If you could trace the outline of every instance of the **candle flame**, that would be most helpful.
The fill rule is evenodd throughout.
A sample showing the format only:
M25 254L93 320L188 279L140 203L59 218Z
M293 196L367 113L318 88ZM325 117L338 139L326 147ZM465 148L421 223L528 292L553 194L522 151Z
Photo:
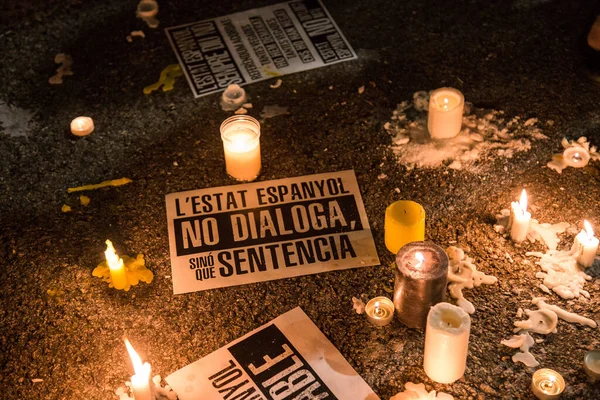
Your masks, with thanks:
M594 237L594 232L590 223L586 220L584 220L584 228L589 237L592 238Z
M129 339L125 339L125 344L130 357L132 361L135 373L135 375L142 374L143 372L143 365L141 359L128 340Z
M416 266L418 269L421 265L425 260L425 259L421 252L416 252L415 257L418 261L418 264Z
M553 387L556 381L556 377L554 375L550 375L549 378L549 385L547 385L551 388Z
M108 265L111 270L122 268L123 264L123 260L117 255L112 243L110 240L106 240L107 248L106 252L105 250L105 255L107 262Z
M527 210L527 195L525 189L523 189L519 202L520 206L524 215Z
M377 300L377 302L375 302L374 306L375 308L375 312L377 312L379 308L379 304L380 304Z

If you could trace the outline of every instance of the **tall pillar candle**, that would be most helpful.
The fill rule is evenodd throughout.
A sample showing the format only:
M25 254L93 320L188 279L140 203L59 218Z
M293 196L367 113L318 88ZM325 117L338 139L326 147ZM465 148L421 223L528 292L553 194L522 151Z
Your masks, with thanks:
M244 181L252 181L258 177L261 167L260 140L260 125L258 121L250 116L240 115L236 115L225 120L220 127L221 137L223 141L226 170L228 174L237 180Z
M421 329L425 328L428 314L431 307L445 300L448 266L448 257L443 249L431 242L418 241L409 243L402 247L396 257L395 281L393 302L396 310L396 315L399 320L408 327Z
M510 236L513 241L517 242L521 242L526 239L531 217L531 213L527 212L527 195L525 190L523 189L519 202L511 202L510 227Z
M577 258L577 263L583 267L588 268L592 266L594 262L599 244L599 239L594 236L594 232L591 226L587 220L584 220L584 228L576 237L572 248Z
M446 384L453 383L464 375L468 351L471 321L469 315L462 309L449 303L440 303L431 308L427 320L424 355L424 369L428 377L436 382Z
M385 244L388 250L395 254L397 254L401 247L410 242L424 240L425 228L425 211L421 205L413 201L407 200L401 200L393 203L387 207L385 214L385 222L384 226Z
M446 139L454 137L460 132L462 125L462 120L464 108L464 97L462 93L456 89L452 88L441 88L432 92L430 96L428 110L428 131L432 139Z

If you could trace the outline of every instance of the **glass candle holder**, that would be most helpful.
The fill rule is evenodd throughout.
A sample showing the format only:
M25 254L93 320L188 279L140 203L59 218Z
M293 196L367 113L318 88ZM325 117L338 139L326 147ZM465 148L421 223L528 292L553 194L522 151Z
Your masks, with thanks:
M227 173L236 180L243 181L252 181L258 177L261 167L260 142L260 124L255 118L244 115L237 115L227 118L221 125L220 130L224 148L224 154Z
M431 242L418 241L409 243L400 249L396 257L395 281L393 302L396 310L397 318L405 325L412 328L425 329L427 317L431 307L445 300L447 276L448 272L448 256L442 248Z

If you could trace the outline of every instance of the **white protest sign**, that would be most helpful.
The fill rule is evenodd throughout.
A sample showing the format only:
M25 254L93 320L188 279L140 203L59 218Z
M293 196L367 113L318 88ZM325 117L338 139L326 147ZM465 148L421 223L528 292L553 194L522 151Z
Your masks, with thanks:
M334 400L379 400L379 398L303 311L297 307L224 347L168 376L166 380L177 394L180 400L221 400L225 399L252 400L321 399Z
M195 97L199 97L225 89L230 84L242 85L296 72L320 67L357 58L357 56L320 0L295 0L220 17L168 28L165 31Z
M346 171L174 193L166 196L166 204L174 293L177 294L351 268L378 265L379 260L354 172Z

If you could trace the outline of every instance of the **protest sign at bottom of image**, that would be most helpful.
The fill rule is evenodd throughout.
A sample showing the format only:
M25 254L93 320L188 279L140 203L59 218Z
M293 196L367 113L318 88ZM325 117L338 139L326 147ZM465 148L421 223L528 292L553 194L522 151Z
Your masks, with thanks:
M345 400L379 400L379 398L303 311L297 307L224 347L168 376L166 380L177 394L180 400L215 400L232 399L243 400L334 399Z

